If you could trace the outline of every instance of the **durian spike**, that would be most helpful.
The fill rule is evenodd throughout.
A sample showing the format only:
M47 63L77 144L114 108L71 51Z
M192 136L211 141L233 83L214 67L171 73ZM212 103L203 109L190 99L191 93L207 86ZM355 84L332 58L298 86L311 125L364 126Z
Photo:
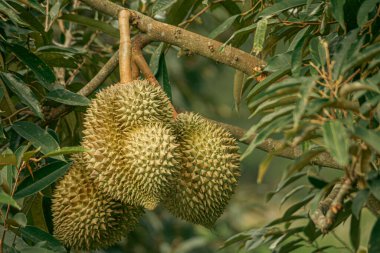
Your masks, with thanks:
M141 50L138 50L134 51L134 62L138 67L141 71L146 79L153 85L156 86L161 87L150 68L142 54ZM178 114L172 103L170 101L170 105L173 111L173 117L175 120Z
M130 34L130 26L129 22L130 14L128 10L124 9L119 12L118 18L119 22L120 39L119 52L119 60L120 82L125 84L133 80L132 77L132 71L131 60L132 56L131 52L132 50Z

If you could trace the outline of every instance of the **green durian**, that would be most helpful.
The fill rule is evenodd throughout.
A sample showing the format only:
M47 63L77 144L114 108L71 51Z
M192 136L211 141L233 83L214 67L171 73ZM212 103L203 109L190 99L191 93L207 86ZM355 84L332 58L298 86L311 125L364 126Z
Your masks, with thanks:
M240 175L240 157L236 141L226 130L215 124L193 113L183 113L178 115L176 125L180 156L180 175L177 183L172 190L170 195L163 201L165 207L173 214L178 217L196 224L200 224L206 227L212 227L216 220L220 217L233 193Z
M140 205L150 210L154 209L157 205L170 191L178 176L178 157L176 140L171 128L162 123L150 123L143 126L137 127L121 138L117 158L110 162L107 167L100 171L96 172L95 181L101 190L113 198L123 202L135 205ZM100 159L102 154L95 151L95 158Z
M120 202L111 199L100 191L90 178L88 171L85 167L82 155L76 155L73 162L67 174L57 184L53 194L52 205L52 212L55 237L62 241L65 246L76 249L85 250L104 248L116 243L125 237L126 233L134 228L143 213L143 208L123 204Z
M127 84L117 84L100 91L92 102L86 113L84 127L82 145L91 151L83 155L89 170L93 171L92 175L95 181L103 191L116 199L130 204L143 206L150 209L155 206L172 182L176 172L174 155L175 147L174 136L171 132L170 127L173 122L173 113L168 99L160 87L155 87L147 81L133 81ZM146 181L141 186L141 181L136 181L137 175ZM145 146L138 145L140 140ZM148 180L153 184L147 184ZM162 157L158 158L159 153Z

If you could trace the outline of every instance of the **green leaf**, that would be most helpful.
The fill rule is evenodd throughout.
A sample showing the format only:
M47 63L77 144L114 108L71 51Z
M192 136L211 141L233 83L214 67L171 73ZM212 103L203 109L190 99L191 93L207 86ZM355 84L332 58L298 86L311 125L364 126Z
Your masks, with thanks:
M358 192L353 200L352 209L352 213L358 220L360 212L367 202L369 196L369 192L370 193L368 189L366 189Z
M231 27L231 26L240 15L234 15L230 17L223 22L217 27L209 34L209 38L214 39L219 35L224 32Z
M357 55L356 54L355 58L351 58L351 60L347 62L346 63L342 69L342 74L345 73L353 68L358 66L370 60L374 57L380 54L380 48L377 44L373 44L369 46L368 46Z
M54 156L70 154L86 152L89 152L89 150L84 148L85 147L79 146L72 146L70 147L63 147L59 149L48 153L42 156L41 158L54 157Z
M233 95L235 103L235 107L236 111L239 111L239 109L241 101L243 91L244 79L245 76L243 72L239 70L236 70L235 73L234 77L233 90Z
M291 64L291 52L287 52L285 53L277 54L275 55L267 61L267 65L265 66L264 71L272 72L276 72L281 70L285 66L290 66Z
M54 73L50 67L34 54L28 50L21 46L16 44L11 44L7 43L7 45L10 49L22 63L29 67L32 70L36 77L46 89L51 90L56 79Z
M305 185L300 185L296 187L290 191L281 199L280 206L281 206L292 196L302 190L306 188Z
M380 173L379 173L376 171L371 171L367 176L367 183L369 187L371 193L376 199L380 200Z
M30 122L24 122L20 121L22 122L17 122L12 125L12 128L21 136L25 139L31 142L33 146L37 148L41 147L41 151L44 155L48 153L59 149L59 146L56 140L45 130L44 130L35 124ZM60 159L64 159L63 157L59 157Z
M358 11L357 16L357 23L359 27L361 27L368 22L368 16L370 12L376 8L378 3L380 3L380 0L365 0L361 5Z
M294 77L298 77L301 75L301 71L303 55L303 51L305 42L307 38L306 36L301 39L298 42L295 46L295 48L293 52L292 51L291 62L292 69L291 69L293 76Z
M373 130L364 128L365 127L360 126L356 126L353 134L361 139L369 145L376 150L376 152L380 154L380 134L377 132Z
M323 132L323 137L325 145L327 149L332 156L336 161L336 162L342 166L346 166L349 161L349 137L343 124L339 121L329 121L324 124L322 128Z
M303 177L308 174L305 172L300 172L295 174L294 174L289 177L288 176L285 180L281 181L275 190L275 191L268 193L267 197L267 201L269 201L275 194L279 192L286 187L297 180Z
M316 147L312 149L307 151L297 158L289 168L288 170L288 174L291 174L295 172L299 171L305 167L306 166L311 164L311 160L319 154L323 152L324 150L325 149L318 147Z
M287 67L281 69L281 70L275 72L266 77L265 79L255 86L253 88L249 93L247 96L247 100L248 99L256 95L265 89L278 80L284 76L289 73L290 69L289 66L285 66Z
M283 0L279 2L274 4L273 5L266 8L260 13L259 13L258 17L270 17L280 13L287 10L304 5L306 5L307 1L305 0Z
M260 53L263 49L263 47L265 40L268 22L268 19L265 18L258 21L256 30L254 35L253 50L252 50L256 55Z
M172 94L170 82L167 69L165 58L165 54L163 52L160 56L158 66L157 72L155 76L158 82L160 83L168 98L172 101Z
M8 86L10 90L14 93L20 98L21 102L28 106L33 112L36 116L42 119L43 119L43 115L39 102L27 84L26 84L19 78L17 76L10 73L6 73L2 72L1 77L4 83Z
M60 103L69 105L74 106L87 106L90 104L90 100L88 98L76 93L75 93L63 88L59 88L51 91L46 95L46 99L47 98Z
M357 218L353 215L351 216L350 231L350 239L351 245L352 245L355 252L357 252L358 249L360 245L360 239L361 235L360 226L360 215L359 218Z
M297 202L288 208L285 212L283 216L284 217L288 217L292 216L292 215L303 207L312 200L315 196L314 192L313 194L310 194L301 200L302 201Z
M52 67L57 67L72 68L76 68L78 67L77 60L78 62L78 57L76 58L73 56L59 52L40 52L36 54L38 55L37 56L47 64Z
M274 119L274 115L270 115L273 116L269 123L255 135L253 139L241 157L241 160L245 159L246 157L252 153L255 148L259 145L272 134L275 132L282 131L280 130L287 126L287 124L291 122L291 115L287 115L280 117ZM252 128L248 131L251 135L256 132L254 130L252 133Z
M33 177L29 176L20 183L14 196L15 199L18 199L26 197L38 192L44 189L48 186L53 183L64 175L70 167L71 163L66 163L61 161L57 161L43 167L33 173Z
M10 219L8 219L7 223L16 226L21 227L25 227L27 224L27 218L25 214L21 212L20 212L16 214Z
M368 253L376 253L380 252L380 218L378 218L373 227L372 230L369 241L368 246Z
M153 16L159 12L162 12L170 8L173 4L177 2L177 0L156 0L152 7L152 12Z
M332 13L334 17L338 22L343 29L345 32L346 30L346 28L344 20L344 7L346 0L331 0L332 9Z
M9 195L4 192L0 192L0 203L13 206L14 207L18 209L22 209L20 207L14 199Z
M0 13L2 13L7 16L8 16L11 21L16 25L22 25L27 26L29 25L22 21L15 9L11 6L5 1L0 1Z
M23 238L27 240L32 242L34 244L45 241L46 242L48 247L58 253L66 253L66 249L62 246L60 242L51 235L48 233L36 227L32 226L27 226L24 228L20 228L20 232Z
M295 108L293 114L294 125L294 129L298 129L299 123L306 110L308 103L310 95L311 96L316 83L315 81L310 79L306 79L301 85L298 97L299 97L296 103Z
M264 160L260 163L258 171L257 182L258 184L262 183L262 181L266 173L273 158L273 154L269 153Z
M119 36L119 30L110 25L104 22L83 16L84 15L68 14L64 14L59 18L61 19L77 23L86 26L90 27L96 30L99 30L107 34L116 38L120 37Z
M30 247L22 248L22 253L53 253L56 252L48 249L47 249L36 246L34 246Z

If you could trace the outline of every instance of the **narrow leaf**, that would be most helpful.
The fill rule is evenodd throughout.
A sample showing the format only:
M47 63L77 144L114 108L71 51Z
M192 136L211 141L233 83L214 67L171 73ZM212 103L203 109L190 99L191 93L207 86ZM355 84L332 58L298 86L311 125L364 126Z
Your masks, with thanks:
M231 27L231 26L240 15L234 15L230 17L223 22L217 27L209 34L209 38L213 39L217 37L219 35L224 32L229 28Z
M357 23L359 27L361 27L368 22L368 15L372 10L376 8L377 4L380 3L380 0L365 0L361 5L357 13Z
M357 126L356 126L354 130L354 135L360 138L369 145L376 150L376 152L380 154L380 134L377 132L373 130L364 128L365 127Z
M44 189L51 184L64 175L67 171L71 164L60 161L57 161L45 166L34 172L33 177L30 176L23 180L17 188L17 190L14 196L15 199L18 199L26 197L38 192Z
M81 95L62 88L58 88L51 91L46 95L46 98L53 100L60 103L75 106L87 106L90 104L90 100L88 98Z
M160 56L158 65L158 69L156 74L155 76L158 82L160 83L164 90L168 98L172 101L172 94L170 82L165 59L165 55L163 52Z
M358 249L360 245L361 232L360 227L360 215L359 218L357 218L353 215L351 216L350 231L350 239L351 245L352 245L355 252L357 252Z
M370 193L368 189L366 189L358 192L353 200L352 209L352 213L358 220L360 212L367 202L369 196L369 192Z
M39 228L32 226L26 226L25 228L21 228L20 231L22 237L30 241L34 244L42 242L46 242L48 247L56 252L63 253L67 251L65 249L60 242L51 235L48 233L44 231Z
M38 117L42 119L43 115L39 102L35 96L30 88L19 78L17 76L10 73L1 73L1 76L4 83L8 86L10 90L14 93L20 98L21 102L28 106L35 114Z
M368 246L368 253L376 253L380 252L380 218L378 218L373 227L372 230L369 241Z
M33 146L37 148L41 147L41 152L45 154L56 150L60 148L56 140L45 130L44 130L35 124L30 122L17 122L12 125L13 129L20 135L25 139L31 142ZM63 156L62 159L64 159Z
M296 105L293 113L294 127L296 129L298 128L299 124L300 121L305 111L310 97L312 93L316 83L312 80L308 79L304 82L303 82L300 88L298 102L297 100Z
M236 111L239 111L239 109L241 101L243 89L244 79L245 74L241 71L237 70L236 69L234 77L233 92L234 99L235 103L235 107Z
M273 158L273 154L269 153L264 160L260 163L258 171L257 182L259 184L261 184L264 177L266 173Z
M16 56L18 59L32 70L36 77L40 82L46 89L51 90L56 79L54 73L50 67L34 54L28 50L21 46L16 44L10 44L8 43L7 45L10 49Z
M119 30L110 25L104 22L83 16L84 15L68 14L64 14L59 18L61 19L77 23L86 26L90 27L96 30L99 30L107 34L116 38L120 37L119 36Z
M347 165L349 161L349 152L348 154L349 146L349 138L345 128L343 124L339 121L329 121L324 124L322 129L323 131L323 137L325 145L330 154L333 156L337 163L343 166Z
M20 207L14 199L9 195L4 192L0 192L0 203L13 206L14 207L18 209L22 209Z
M260 13L259 13L258 17L268 17L273 16L289 9L301 6L307 4L307 0L283 0L279 2L274 4L273 5L266 8Z
M332 8L332 13L334 17L338 22L343 29L345 32L346 30L346 28L344 20L344 7L346 0L331 0Z

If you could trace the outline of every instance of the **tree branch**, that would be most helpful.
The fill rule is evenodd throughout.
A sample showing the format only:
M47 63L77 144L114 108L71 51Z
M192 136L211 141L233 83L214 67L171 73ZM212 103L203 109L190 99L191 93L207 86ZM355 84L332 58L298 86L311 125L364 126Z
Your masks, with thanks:
M240 70L249 75L254 74L259 71L265 66L265 62L260 59L249 54L239 49L229 46L222 49L222 43L200 35L175 26L169 25L155 20L136 11L129 10L131 14L131 23L144 33L152 40L164 42L174 45L189 51L189 52L201 55ZM80 0L83 2L97 10L109 15L117 17L119 11L125 8L106 0Z

